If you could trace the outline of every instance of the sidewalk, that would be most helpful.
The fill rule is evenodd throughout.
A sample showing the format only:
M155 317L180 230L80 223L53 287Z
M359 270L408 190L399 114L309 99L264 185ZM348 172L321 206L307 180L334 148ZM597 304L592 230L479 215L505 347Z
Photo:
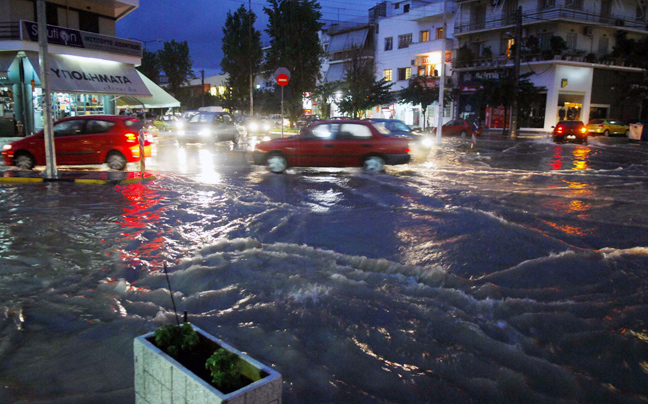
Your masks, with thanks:
M25 183L48 182L70 182L92 184L117 184L124 185L143 181L147 181L157 179L154 175L145 172L143 176L140 172L110 171L91 171L58 169L58 178L54 179L44 178L44 171L38 170L26 170L8 169L4 167L0 169L0 183Z

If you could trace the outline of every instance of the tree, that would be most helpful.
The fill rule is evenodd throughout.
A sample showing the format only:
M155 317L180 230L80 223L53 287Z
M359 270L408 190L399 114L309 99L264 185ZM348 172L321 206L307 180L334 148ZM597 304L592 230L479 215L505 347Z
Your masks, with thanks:
M192 68L192 61L189 54L189 49L187 41L179 42L172 40L169 42L164 42L164 48L158 52L158 57L160 66L165 73L168 79L168 86L169 92L177 98L182 98L183 93L182 88L188 85L188 80L195 77Z
M270 48L267 53L264 68L267 73L272 73L279 67L287 67L291 73L290 83L284 88L284 107L291 122L294 123L303 112L303 94L314 90L320 75L321 59L324 53L319 40L318 34L324 24L320 22L322 17L321 8L316 0L268 0L270 7L263 7L269 19L266 31L270 37Z
M316 100L320 108L320 116L326 119L330 118L330 109L331 101L335 96L338 91L341 91L342 83L338 81L331 81L322 83L313 91L311 95L311 99Z
M395 98L394 94L389 91L393 83L384 79L376 80L375 75L376 70L375 66L374 59L366 56L362 48L356 47L349 54L349 59L345 64L346 75L342 82L344 98L339 103L339 107L341 111L355 118L357 118L367 110L379 105L391 103Z
M159 84L159 76L161 68L158 56L156 52L150 52L145 49L141 60L141 65L137 67L139 71L151 80L157 84Z
M439 100L439 86L429 86L428 84L432 81L438 80L438 77L428 76L418 76L410 78L408 86L399 92L398 95L400 99L399 103L403 104L410 103L414 105L420 104L421 106L423 116L425 117L428 106ZM450 102L451 98L448 91L444 96L444 102Z
M229 74L229 84L232 89L233 97L242 110L245 110L246 99L249 101L250 75L255 76L260 70L262 59L261 32L252 27L257 18L254 12L247 10L242 4L235 13L228 12L223 32L224 36L222 42L223 58L221 62L221 67L225 73Z

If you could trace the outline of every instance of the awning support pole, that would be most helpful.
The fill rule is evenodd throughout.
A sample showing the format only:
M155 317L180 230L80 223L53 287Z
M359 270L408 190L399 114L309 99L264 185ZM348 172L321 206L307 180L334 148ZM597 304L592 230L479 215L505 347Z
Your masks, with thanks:
M48 75L48 54L46 14L46 5L45 0L38 0L37 5L37 11L40 66L41 81L43 92L42 98L43 102L42 106L44 114L44 134L46 157L46 162L45 179L56 179L58 175L56 160L54 140L51 96Z

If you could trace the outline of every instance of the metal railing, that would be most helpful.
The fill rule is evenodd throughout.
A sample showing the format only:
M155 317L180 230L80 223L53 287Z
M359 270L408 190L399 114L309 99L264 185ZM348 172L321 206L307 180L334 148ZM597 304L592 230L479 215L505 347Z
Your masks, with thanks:
M603 15L600 11L591 10L585 10L562 7L555 7L551 8L537 9L523 11L522 21L523 25L547 21L566 20L577 21L596 25L617 26L621 26L638 29L648 30L648 26L643 17L639 19L634 16L624 15L611 13ZM482 21L457 21L455 25L455 34L465 34L471 32L501 28L514 25L515 21L514 15L505 15L500 18L486 19Z
M20 27L18 22L4 22L0 24L0 40L13 40L20 39Z

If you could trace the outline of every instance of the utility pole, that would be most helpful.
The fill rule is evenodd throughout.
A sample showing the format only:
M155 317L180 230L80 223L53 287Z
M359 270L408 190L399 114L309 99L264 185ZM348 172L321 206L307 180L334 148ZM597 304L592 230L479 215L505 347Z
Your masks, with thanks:
M202 105L204 108L205 104L205 90L204 73L204 69L201 69L201 76L202 98Z
M446 41L447 34L446 31L447 26L446 15L446 0L443 0L443 20L442 31L441 62L440 81L439 88L439 92L437 120L436 139L437 146L442 144L442 133L443 119L444 103L445 81L445 63Z
M253 79L252 64L252 19L251 0L248 0L249 18L249 44L248 49L249 63L250 75L249 73L250 87L250 116L254 116L253 97L254 83Z
M54 179L58 178L58 171L56 165L56 160L54 139L52 109L52 102L49 84L48 72L49 68L48 53L48 41L46 17L46 5L45 0L37 0L37 7L38 37L39 41L40 75L42 88L43 92L42 97L43 103L42 108L44 115L44 137L46 157L45 179Z
M514 59L513 84L514 92L510 126L511 129L510 134L511 139L516 139L518 134L517 125L518 127L519 97L520 62L520 55L522 44L522 6L519 6L517 11L516 20L516 24L514 42L515 46Z

